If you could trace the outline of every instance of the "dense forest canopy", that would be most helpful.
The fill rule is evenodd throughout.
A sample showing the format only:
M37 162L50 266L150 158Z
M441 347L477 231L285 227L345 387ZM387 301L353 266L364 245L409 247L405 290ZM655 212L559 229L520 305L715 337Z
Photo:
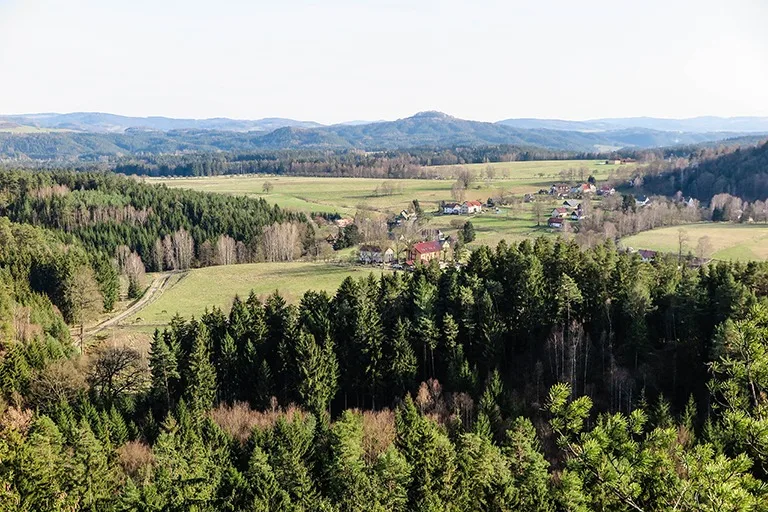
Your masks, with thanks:
M118 247L125 246L138 253L146 267L152 270L188 268L201 263L201 250L207 242L212 247L223 237L245 256L238 260L252 260L267 249L262 244L264 231L267 227L288 224L300 226L304 231L311 230L304 215L285 211L260 199L210 194L151 185L109 173L77 173L69 171L48 172L0 172L0 213L15 222L42 226L59 231L63 240L76 240L87 249L114 257Z
M755 147L746 147L726 148L719 152L703 151L687 165L677 166L655 175L644 177L644 187L651 193L670 195L680 191L687 196L692 196L703 201L708 201L717 194L729 194L747 201L763 201L768 199L768 141Z
M48 326L24 337L8 326L20 296L0 293L2 421L0 425L0 507L4 510L97 510L238 511L253 510L540 511L763 510L768 506L765 425L768 319L768 266L721 263L692 270L664 257L648 264L607 244L584 252L570 242L540 239L474 251L466 268L441 271L436 265L405 273L345 281L333 295L308 291L297 305L290 305L276 293L263 302L254 295L236 301L228 314L215 308L199 319L174 319L164 332L156 332L147 361L132 347L103 346L83 358L74 355L67 333ZM44 297L29 291L43 310L55 316Z

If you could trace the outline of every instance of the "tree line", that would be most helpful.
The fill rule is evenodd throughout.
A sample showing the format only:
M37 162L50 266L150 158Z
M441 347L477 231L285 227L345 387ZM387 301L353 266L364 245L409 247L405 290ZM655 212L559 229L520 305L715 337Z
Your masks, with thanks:
M643 188L652 193L672 195L679 191L688 196L692 196L700 200L708 200L717 194L729 194L750 202L768 200L768 141L753 147L727 147L716 150L703 150L689 159L681 161L674 160L658 167L656 171L644 177Z
M595 153L556 151L539 148L504 145L437 148L429 147L371 152L356 150L318 150L314 149L244 152L203 152L180 154L169 153L134 155L127 157L106 157L95 161L85 160L78 162L67 160L26 160L13 161L10 165L17 167L27 165L37 168L76 168L82 171L113 171L119 174L158 177L194 177L233 174L264 174L310 176L335 176L381 178L429 178L435 175L425 166L517 161L548 160L579 160L600 159L606 155Z
M82 173L67 171L37 172L17 171L0 173L0 213L15 222L42 226L59 232L63 241L77 240L89 251L100 252L113 259L123 245L138 255L146 268L152 271L185 269L193 266L274 259L289 259L304 252L314 238L314 230L303 214L285 211L260 199L210 194L144 184L135 180L108 173ZM268 233L280 229L291 232L290 249L272 247Z

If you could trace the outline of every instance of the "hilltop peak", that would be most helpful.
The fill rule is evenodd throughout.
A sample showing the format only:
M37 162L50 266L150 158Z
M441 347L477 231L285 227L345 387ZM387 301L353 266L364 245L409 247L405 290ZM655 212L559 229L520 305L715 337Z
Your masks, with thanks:
M423 119L427 118L436 119L453 119L453 117L445 113L437 111L432 110L430 111L425 111L419 112L410 117L413 119Z

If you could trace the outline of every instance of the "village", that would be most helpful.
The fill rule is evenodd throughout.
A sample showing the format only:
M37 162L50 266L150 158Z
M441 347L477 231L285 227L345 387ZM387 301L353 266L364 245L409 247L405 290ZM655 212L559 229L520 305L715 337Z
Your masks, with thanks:
M522 197L490 198L486 200L441 201L436 211L426 214L417 208L402 211L387 222L387 235L384 241L360 241L353 257L359 264L386 266L396 269L411 269L419 263L425 264L435 260L440 266L459 265L461 260L458 256L467 243L472 242L472 219L481 216L500 215L509 204L524 203L534 203L538 210L551 207L543 211L548 217L543 227L551 232L572 232L586 216L585 201L594 209L602 200L616 195L616 189L609 184L597 185L591 176L588 181L575 186L564 183L553 184L549 189L542 189L535 193L526 193ZM459 217L449 224L458 230L456 235L448 235L444 229L428 229L420 220L434 216L442 217L451 216ZM339 248L338 242L354 225L352 219L338 219L336 223L340 234L329 237L328 242ZM634 200L635 207L642 207L650 203L650 198L638 195Z

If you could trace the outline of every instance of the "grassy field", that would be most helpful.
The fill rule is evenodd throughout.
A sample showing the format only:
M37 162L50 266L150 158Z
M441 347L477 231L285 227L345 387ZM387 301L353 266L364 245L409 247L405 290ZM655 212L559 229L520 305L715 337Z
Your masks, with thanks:
M286 208L303 211L337 211L341 213L353 213L359 208L389 213L396 213L410 205L413 199L418 199L425 210L434 210L441 201L451 201L451 189L456 174L462 169L470 170L476 178L466 192L466 199L485 200L502 190L515 194L535 192L563 179L559 173L576 168L575 177L576 181L583 175L584 181L591 174L599 180L606 179L611 172L632 168L628 166L605 165L602 161L541 161L537 162L512 162L428 167L430 171L442 177L437 179L419 179L387 180L364 178L287 177L283 176L227 176L192 178L148 179L154 183L164 183L171 187L178 187L220 193L260 197ZM391 195L376 195L374 191L385 181L391 182L397 192ZM263 193L263 184L268 181L273 185L272 193Z
M709 237L712 249L710 257L722 260L736 260L740 261L757 260L768 260L768 225L713 223L702 223L691 225L662 228L641 233L622 240L622 245L636 249L647 249L674 253L678 253L678 240L679 230L683 229L688 239L683 249L685 253L689 251L695 254L699 240L705 236Z
M320 263L300 262L291 263L261 263L210 267L192 270L167 290L156 300L126 322L130 326L141 331L151 327L164 325L177 313L188 319L192 316L199 318L208 307L217 306L228 312L235 294L245 298L252 290L263 299L278 289L288 302L297 302L306 290L323 290L333 293L346 276L365 277L371 272L378 276L383 271L379 268L354 267Z
M600 181L620 169L626 172L631 166L606 165L601 161L539 161L535 162L509 162L431 167L427 168L441 178L433 179L388 180L360 178L291 177L277 176L227 176L196 178L150 179L151 183L164 183L169 186L219 193L260 197L285 208L306 212L336 212L351 217L359 210L367 210L390 215L410 207L414 199L418 199L425 212L436 211L441 201L451 202L451 190L456 175L463 169L470 170L476 178L465 194L465 199L485 201L490 197L498 196L501 191L518 196L549 188L551 184L563 180L562 173L574 168L575 180L593 175ZM476 243L495 245L500 239L515 240L548 232L542 228L537 228L529 205L524 204L513 210L502 208L499 213L487 212L473 218L478 237ZM451 231L450 222L458 217L436 215L427 227ZM395 191L393 195L378 195L373 191L385 181L391 183ZM263 192L263 184L268 181L274 186L269 194Z

